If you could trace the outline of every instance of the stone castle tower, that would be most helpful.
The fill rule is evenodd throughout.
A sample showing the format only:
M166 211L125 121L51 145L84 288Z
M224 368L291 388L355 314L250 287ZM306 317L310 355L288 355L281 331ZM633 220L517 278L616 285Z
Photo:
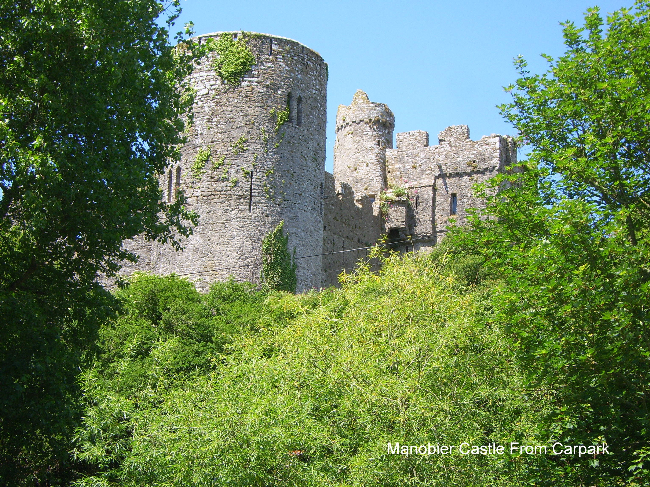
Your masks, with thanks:
M394 115L385 104L372 102L364 92L358 90L349 106L338 106L333 175L324 171L325 147L327 66L319 54L292 40L269 35L231 32L202 35L197 41L203 43L226 35L246 44L256 60L238 84L224 81L215 72L213 51L194 71L189 82L197 92L187 142L181 149L181 162L162 177L163 198L172 203L180 189L186 195L188 208L199 214L199 224L192 235L183 241L184 250L176 253L172 248L138 238L126 245L140 256L138 264L125 264L123 273L141 270L159 274L174 273L194 281L199 289L206 290L211 282L232 278L254 282L261 280L261 240L282 220L297 258L298 291L337 284L340 271L351 270L383 234L396 250L417 250L432 247L444 234L451 220L464 222L467 209L483 204L472 195L472 185L486 180L516 161L516 150L513 138L495 135L471 141L467 126L451 126L439 134L439 145L429 146L429 133L420 131L397 134L393 149Z
M516 161L516 147L513 138L494 134L475 141L470 140L468 126L451 126L439 133L439 145L429 146L429 133L422 131L398 133L396 149L393 145L394 116L385 104L371 102L363 91L357 91L350 106L338 106L333 175L325 173L325 193L323 279L325 285L336 285L338 272L353 269L358 259L367 255L367 248L376 242L381 235L387 235L390 247L400 250L422 250L432 247L442 238L452 220L462 224L466 219L468 209L481 207L483 202L473 196L473 184L484 182Z
M259 282L261 267L261 241L283 219L289 236L289 247L296 248L298 291L321 286L323 223L323 178L325 151L327 66L319 54L292 40L273 36L239 32L210 34L197 38L200 44L223 35L243 40L254 56L256 62L239 84L231 84L217 76L213 64L216 53L211 53L192 73L191 84L196 91L192 122L188 135L188 142L181 150L181 163L169 170L162 182L164 197L169 202L174 200L176 191L182 190L188 201L188 208L199 214L199 223L192 236L183 241L184 251L175 253L170 247L137 240L128 246L140 255L138 264L124 269L127 273L135 269L161 274L174 273L191 279L203 290L211 282L230 278Z
M355 194L378 196L386 186L386 149L393 147L394 115L385 104L370 102L366 94L359 90L354 96L352 104L348 106L341 105L337 113L336 126L336 141L334 151L334 176L337 183L348 183Z

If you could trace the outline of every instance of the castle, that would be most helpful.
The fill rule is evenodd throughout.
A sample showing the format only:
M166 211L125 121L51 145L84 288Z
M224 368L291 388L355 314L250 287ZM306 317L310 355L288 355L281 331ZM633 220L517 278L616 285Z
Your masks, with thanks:
M327 65L319 54L290 39L263 34L219 33L198 37L200 43L226 35L245 43L256 61L238 84L228 83L217 76L213 66L214 52L192 72L190 82L195 90L195 104L187 142L181 149L181 162L169 170L161 182L165 199L172 203L179 189L186 195L188 208L199 214L199 224L183 243L184 251L176 252L169 246L136 238L126 245L140 256L137 264L124 264L123 273L142 270L159 274L174 273L194 281L198 288L206 290L211 282L231 278L255 282L261 280L261 240L282 220L297 261L298 291L334 285L341 270L350 269L383 234L403 250L417 250L433 246L442 237L451 217L462 223L469 208L482 206L472 195L471 186L488 179L517 160L514 139L496 134L472 142L467 126L451 126L439 134L439 144L430 146L427 132L417 131L397 134L393 149L394 115L385 104L371 102L363 91L357 91L350 106L338 106L333 175L325 171Z

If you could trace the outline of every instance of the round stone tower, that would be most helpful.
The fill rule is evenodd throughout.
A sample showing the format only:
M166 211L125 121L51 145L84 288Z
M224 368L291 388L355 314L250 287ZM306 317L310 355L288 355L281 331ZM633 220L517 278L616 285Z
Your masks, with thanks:
M356 198L366 195L371 196L378 195L382 189L386 187L386 149L393 146L394 115L385 104L371 102L365 92L358 90L355 94L350 106L339 105L336 122L336 140L334 150L334 177L336 182L345 182L351 186Z
M166 200L173 201L179 188L186 195L189 209L199 214L199 223L190 237L183 242L184 250L176 253L170 247L160 247L150 257L150 270L159 274L173 273L188 277L204 290L210 282L230 278L259 282L261 270L261 240L281 221L285 222L284 229L289 235L289 247L297 259L298 291L320 286L323 231L323 181L325 154L327 65L319 54L290 39L262 34L227 32L199 36L197 42L219 44L222 37L237 48L232 51L240 60L247 49L252 55L252 67L242 75L230 76L219 68L218 60L226 56L218 49L211 52L192 73L191 83L195 91L193 121L188 132L188 141L181 149L182 161L165 175L163 186Z

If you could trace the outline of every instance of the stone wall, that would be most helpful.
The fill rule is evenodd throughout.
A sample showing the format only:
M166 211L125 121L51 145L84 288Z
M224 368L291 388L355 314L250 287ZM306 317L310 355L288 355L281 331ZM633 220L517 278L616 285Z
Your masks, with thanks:
M187 196L189 209L199 213L199 223L192 236L183 241L184 252L175 252L169 247L137 241L130 244L141 256L138 265L125 268L127 273L137 268L160 274L174 273L192 279L200 289L206 289L210 282L230 278L259 282L261 269L261 240L283 219L291 247L296 248L298 291L321 286L323 227L323 179L325 152L327 66L319 54L290 39L266 35L239 33L211 33L198 38L199 42L225 35L242 38L255 56L255 64L238 85L228 84L217 76L212 64L216 54L212 53L194 71L190 82L196 91L193 122L188 133L188 142L182 149L182 162L167 173L161 182L167 201L173 201L178 187ZM289 121L278 127L278 116L288 105L290 109ZM202 161L209 152L206 164L197 164L197 158Z
M344 270L351 271L359 260L367 255L368 251L364 248L375 244L384 231L379 204L379 195L386 185L385 157L387 148L393 147L394 116L385 104L371 102L362 90L355 93L350 106L340 105L337 112L333 175L325 174L326 189L325 193L323 279L323 286L336 285L336 276Z
M180 163L160 179L166 201L174 201L179 190L186 194L188 207L200 216L193 235L183 241L183 252L138 238L126 245L141 256L137 265L126 264L123 271L143 270L159 274L173 273L192 279L202 291L212 282L229 278L259 283L261 270L261 241L282 219L297 257L298 291L337 284L340 272L351 271L383 234L387 236L394 250L427 250L443 237L451 221L465 222L469 208L481 207L484 203L473 195L472 185L485 181L517 160L514 139L494 134L472 142L467 125L449 127L439 134L439 144L430 147L427 131L399 132L393 149L394 116L385 104L371 102L363 91L356 91L350 106L338 106L333 174L324 172L327 66L319 54L292 40L273 36L238 32L209 34L198 38L202 43L225 35L244 40L257 61L238 85L227 84L216 75L213 64L216 54L209 55L195 70L190 81L196 92L194 115ZM287 123L278 125L278 114L290 107Z
M470 138L468 126L463 125L449 127L438 134L439 144L434 146L428 146L428 133L419 131L397 134L397 147L386 151L387 182L389 186L401 186L408 189L414 214L413 228L412 233L422 238L426 235L432 235L432 245L443 236L452 218L460 224L465 223L468 209L482 207L484 202L474 196L473 186L478 183L483 183L516 161L516 147L513 138L494 134L473 142Z
M356 195L349 184L342 182L336 183L333 175L325 171L323 251L323 271L322 286L326 287L338 284L338 276L342 271L350 272L355 268L359 260L365 258L368 254L368 248L376 243L382 232L382 227L377 198L366 195Z

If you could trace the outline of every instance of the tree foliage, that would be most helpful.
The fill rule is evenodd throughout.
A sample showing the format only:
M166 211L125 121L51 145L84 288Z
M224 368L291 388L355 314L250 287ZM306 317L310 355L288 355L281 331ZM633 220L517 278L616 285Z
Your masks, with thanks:
M192 100L186 96L183 83L191 66L192 46L175 50L169 43L167 30L155 22L166 7L175 17L178 1L165 6L154 0L120 1L74 0L21 0L0 4L0 233L0 392L0 461L3 484L17 485L26 480L51 482L52 471L66 471L63 445L76 418L76 376L99 323L106 319L110 297L94 283L97 273L112 274L122 259L132 257L121 248L123 240L139 234L178 245L175 235L187 235L195 218L184 209L182 197L170 205L162 201L157 178L177 155L176 145L182 141L183 115Z
M483 191L489 205L482 218L475 218L471 232L458 231L456 238L462 249L480 257L489 274L500 278L503 285L494 290L493 302L495 317L511 335L530 382L554 390L554 408L539 421L547 436L566 443L591 445L606 441L612 454L590 459L568 458L546 465L536 475L541 485L644 485L648 477L647 446L650 436L648 397L650 390L650 354L648 304L650 300L649 182L650 86L647 73L650 62L650 3L639 1L634 8L613 13L605 26L596 8L586 12L584 29L568 23L563 26L567 52L556 61L547 56L550 70L542 75L529 75L523 58L516 61L521 77L511 88L514 102L501 107L504 116L515 125L530 148L530 157L517 172L501 176L490 184L501 192Z
M632 245L636 244L636 232L646 227L650 217L650 88L650 3L638 0L633 10L623 9L613 13L605 26L597 8L589 9L585 17L585 26L580 28L571 23L563 24L567 52L556 61L544 54L549 63L549 71L540 75L530 75L525 60L520 57L515 62L521 77L507 89L513 94L513 103L501 106L503 115L519 130L524 141L532 147L530 161L549 169L551 175L560 175L555 184L563 195L593 203L602 218L621 220Z
M270 289L290 292L295 293L297 284L295 256L290 253L288 247L288 235L283 234L284 220L262 240L262 279L265 285Z

